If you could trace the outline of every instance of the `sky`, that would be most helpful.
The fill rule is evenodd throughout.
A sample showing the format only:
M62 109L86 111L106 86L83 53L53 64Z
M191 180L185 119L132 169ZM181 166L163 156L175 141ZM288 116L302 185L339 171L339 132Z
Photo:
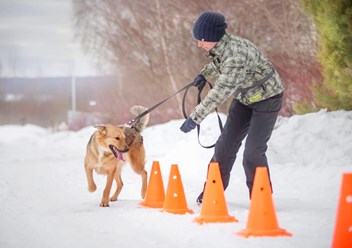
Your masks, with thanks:
M118 200L110 203L110 208L99 207L107 177L94 173L97 190L91 194L87 189L87 182L83 164L87 142L95 129L91 126L75 132L65 130L57 131L42 128L29 124L19 126L15 125L0 126L0 248L77 247L94 248L98 247L189 248L295 248L299 247L320 248L329 248L333 242L341 191L342 178L344 174L352 173L352 144L351 140L352 120L352 111L321 112L286 118L279 117L270 140L267 153L274 192L272 196L274 211L279 227L292 234L292 237L253 237L245 238L236 234L246 228L251 208L242 162L243 145L240 149L232 171L229 185L224 194L229 217L234 216L239 222L197 224L194 219L201 216L202 207L198 206L195 201L202 188L213 149L205 149L198 145L196 130L186 134L178 130L184 120L173 120L166 123L147 127L142 133L146 152L146 169L150 178L153 161L159 161L165 193L168 191L168 182L172 164L177 165L180 173L179 181L184 189L187 207L195 212L180 215L169 213L162 208L154 209L140 206L141 179L127 164L122 171L122 178L124 185ZM211 114L201 123L202 131L201 140L204 145L212 144L219 134L216 114ZM343 232L350 238L350 244L344 247L352 247L352 223L351 214L352 208L347 205L341 215L350 227ZM262 201L256 207L257 218L265 218L267 209L259 209L266 201ZM258 187L253 194L253 200L260 191ZM351 187L344 190L352 194ZM352 204L347 202L343 196L342 201L346 204ZM211 211L202 216L209 216ZM115 191L115 183L111 191Z
M80 75L95 75L100 73L95 68L96 61L91 57L84 54L79 41L74 39L73 14L71 0L0 0L0 76L10 77L19 76L37 77L44 76L69 76L73 74Z

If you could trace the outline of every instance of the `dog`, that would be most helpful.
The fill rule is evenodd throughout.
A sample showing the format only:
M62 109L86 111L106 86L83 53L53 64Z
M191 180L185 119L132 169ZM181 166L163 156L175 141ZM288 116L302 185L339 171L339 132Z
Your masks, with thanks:
M103 207L109 207L109 201L117 201L119 195L123 186L123 182L121 176L121 170L123 165L127 162L130 164L134 172L142 177L141 197L144 199L147 187L147 173L145 169L145 151L141 134L142 130L145 128L149 121L149 113L138 120L133 126L129 127L122 125L99 125L95 126L96 130L92 135L87 145L86 153L84 163L88 184L88 192L95 192L97 188L93 178L93 170L98 174L107 175L107 179L100 206ZM141 106L133 106L130 111L137 116L146 110L146 108ZM114 179L115 179L117 186L115 193L109 198Z

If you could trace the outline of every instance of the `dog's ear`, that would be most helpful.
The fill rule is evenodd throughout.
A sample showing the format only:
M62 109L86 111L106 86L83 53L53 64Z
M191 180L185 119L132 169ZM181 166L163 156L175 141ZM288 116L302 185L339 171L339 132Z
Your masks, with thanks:
M100 136L105 137L107 135L107 131L106 126L102 125L97 125L93 127L97 128L99 135L102 135Z

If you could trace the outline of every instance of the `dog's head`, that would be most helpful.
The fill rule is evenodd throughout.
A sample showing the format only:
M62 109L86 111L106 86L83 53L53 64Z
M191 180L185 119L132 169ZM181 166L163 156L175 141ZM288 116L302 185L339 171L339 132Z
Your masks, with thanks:
M125 139L125 135L122 127L115 125L100 125L94 127L97 128L97 137L99 144L105 148L109 148L116 158L123 160L122 155L122 153L128 152L129 149L126 143Z

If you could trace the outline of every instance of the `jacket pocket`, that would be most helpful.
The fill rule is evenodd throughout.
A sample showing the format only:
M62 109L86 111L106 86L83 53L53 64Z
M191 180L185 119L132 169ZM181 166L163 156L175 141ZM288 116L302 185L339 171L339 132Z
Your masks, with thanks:
M245 96L246 99L249 104L253 104L257 102L259 102L263 100L266 92L262 85L261 85L254 87L248 90Z

